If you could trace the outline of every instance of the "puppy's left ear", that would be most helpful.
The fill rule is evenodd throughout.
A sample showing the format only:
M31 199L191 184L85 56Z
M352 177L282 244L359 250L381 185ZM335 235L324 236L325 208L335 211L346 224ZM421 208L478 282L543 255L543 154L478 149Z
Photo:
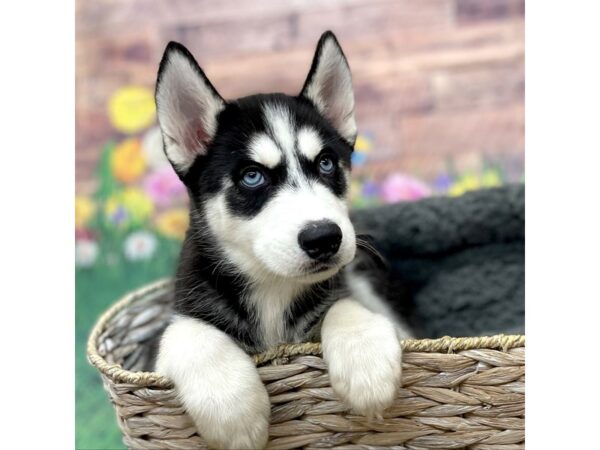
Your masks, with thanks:
M180 177L184 177L197 157L206 154L217 130L217 116L225 108L225 102L212 85L189 51L183 45L171 41L166 48L160 65L156 87L155 97L159 124L162 132L165 152L167 157Z
M310 70L300 95L310 100L324 117L329 120L338 133L353 147L356 137L357 129L354 113L354 97L350 69L343 52L335 36L331 31L327 31L320 37Z

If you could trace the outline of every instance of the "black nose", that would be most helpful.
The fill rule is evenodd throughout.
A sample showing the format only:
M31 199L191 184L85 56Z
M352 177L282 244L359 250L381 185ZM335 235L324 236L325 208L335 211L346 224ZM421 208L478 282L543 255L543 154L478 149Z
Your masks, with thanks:
M331 221L323 220L308 223L306 227L299 233L298 240L300 247L312 258L321 261L325 261L338 252L342 238L342 232L339 226Z

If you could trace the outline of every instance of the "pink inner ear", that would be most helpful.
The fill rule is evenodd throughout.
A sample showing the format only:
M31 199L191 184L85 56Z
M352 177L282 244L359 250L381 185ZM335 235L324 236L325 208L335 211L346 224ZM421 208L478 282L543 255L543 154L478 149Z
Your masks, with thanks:
M208 135L203 127L199 126L198 126L196 130L196 134L198 141L204 144L208 141Z
M184 145L187 152L191 154L202 154L205 152L205 148L210 139L205 127L199 120L194 123L190 125L186 134Z

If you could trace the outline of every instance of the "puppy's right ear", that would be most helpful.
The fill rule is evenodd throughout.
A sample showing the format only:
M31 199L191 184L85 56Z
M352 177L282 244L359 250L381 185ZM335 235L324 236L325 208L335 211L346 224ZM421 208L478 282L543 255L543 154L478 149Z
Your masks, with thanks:
M213 138L217 127L217 116L225 106L225 102L209 81L189 51L179 43L171 42L166 47L160 64L156 86L155 97L159 124L162 132L165 152L167 157L180 177L184 177L198 155L205 154L208 146Z

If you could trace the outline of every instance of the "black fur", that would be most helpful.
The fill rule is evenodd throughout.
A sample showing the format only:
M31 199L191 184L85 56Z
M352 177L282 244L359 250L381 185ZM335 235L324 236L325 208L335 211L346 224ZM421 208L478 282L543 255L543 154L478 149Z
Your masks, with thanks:
M294 114L294 123L299 126L307 125L318 131L322 140L328 144L324 152L329 154L345 168L350 169L352 148L322 116L317 112L312 104L303 97L294 97L281 94L259 94L228 102L218 118L218 128L206 154L198 156L183 179L191 194L192 200L199 200L222 191L225 180L230 179L234 181L234 186L226 190L228 202L232 213L246 217L257 215L268 199L275 194L278 189L288 183L285 160L275 169L262 168L269 180L266 187L251 191L240 187L238 182L243 169L250 165L257 165L249 159L246 152L251 134L258 132L268 133L263 117L262 106L267 103L282 105ZM324 177L319 174L316 162L300 159L306 175L320 179L338 196L344 196L348 188L342 173L337 170L333 175Z
M195 318L211 324L233 337L245 348L252 352L266 350L260 338L260 325L249 306L241 301L244 290L248 285L248 281L241 273L231 274L236 268L226 264L214 239L208 233L204 220L193 220L198 215L191 213L191 225L183 245L175 283L175 313ZM344 279L343 271L327 280L315 284L296 298L291 304L285 316L290 341L305 339L334 301L349 294Z

